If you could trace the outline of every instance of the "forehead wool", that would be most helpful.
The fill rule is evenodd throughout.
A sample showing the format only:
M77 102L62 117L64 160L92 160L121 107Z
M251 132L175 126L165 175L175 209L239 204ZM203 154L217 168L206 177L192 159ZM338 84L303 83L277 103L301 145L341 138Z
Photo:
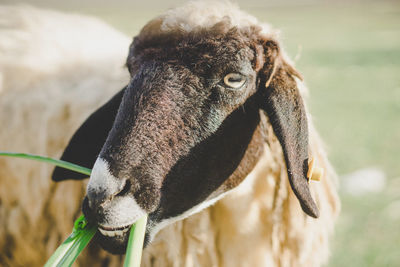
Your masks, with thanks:
M183 6L169 10L149 23L148 25L152 24L151 30L153 35L157 32L162 33L173 31L190 32L199 28L209 28L222 21L226 21L230 22L231 26L241 28L256 26L261 27L261 33L272 36L276 36L278 32L273 30L269 24L261 23L254 17L240 10L238 6L228 1L190 1ZM159 23L153 23L157 21Z

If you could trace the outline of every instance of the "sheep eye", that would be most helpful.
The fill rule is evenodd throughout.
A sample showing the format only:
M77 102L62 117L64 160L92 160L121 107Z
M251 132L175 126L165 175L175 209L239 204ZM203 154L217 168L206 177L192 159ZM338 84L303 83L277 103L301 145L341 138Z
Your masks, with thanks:
M224 77L224 84L228 86L235 89L238 89L243 86L246 81L246 78L242 75L238 73L230 73Z

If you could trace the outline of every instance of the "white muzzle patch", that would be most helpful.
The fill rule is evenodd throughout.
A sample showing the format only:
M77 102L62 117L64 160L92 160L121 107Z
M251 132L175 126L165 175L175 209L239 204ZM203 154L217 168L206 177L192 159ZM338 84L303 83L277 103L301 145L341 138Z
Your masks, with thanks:
M131 194L128 194L119 196L117 195L123 188L126 182L126 179L119 179L111 174L109 170L109 165L103 158L98 158L95 163L90 178L87 188L87 194L89 199L89 203L92 201L98 203L95 205L101 205L101 212L99 224L99 228L104 235L111 236L125 233L125 229L121 229L129 226L136 222L141 217L146 214L146 211L141 208ZM91 208L99 208L97 207L93 207L90 203ZM102 200L97 199L102 197Z
M109 164L103 159L99 157L96 161L93 167L89 181L87 187L87 193L90 199L93 195L93 199L98 193L103 192L111 196L117 192L121 191L125 183L124 181L117 178L113 176L110 172L109 168Z

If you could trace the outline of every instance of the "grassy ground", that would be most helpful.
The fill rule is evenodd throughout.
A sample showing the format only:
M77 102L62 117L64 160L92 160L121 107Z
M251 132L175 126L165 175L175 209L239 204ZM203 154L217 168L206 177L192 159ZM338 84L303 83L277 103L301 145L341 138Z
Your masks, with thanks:
M290 55L294 58L298 53L297 67L304 75L310 89L310 97L309 101L316 125L327 144L330 157L339 174L344 174L364 167L377 166L384 170L389 179L383 192L355 197L341 191L342 210L333 244L332 258L329 266L400 266L400 256L398 252L400 241L400 91L400 3L383 1L343 2L338 4L333 1L320 3L309 1L305 4L287 1L283 5L276 1L259 4L252 0L252 5L246 8L249 12L281 29L284 43ZM64 6L63 9L73 10L98 16L133 37L143 24L168 6L164 4L146 4L131 6L125 8L91 5L76 7Z

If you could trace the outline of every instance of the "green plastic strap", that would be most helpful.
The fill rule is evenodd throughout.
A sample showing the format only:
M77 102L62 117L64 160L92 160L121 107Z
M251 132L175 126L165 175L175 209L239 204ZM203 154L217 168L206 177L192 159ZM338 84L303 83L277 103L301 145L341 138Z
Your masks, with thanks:
M52 158L35 155L23 153L19 153L7 152L0 151L0 156L5 156L21 158L35 160L37 161L49 163L54 165L80 173L90 176L91 172L91 169L80 166L75 164L60 160L52 159Z

